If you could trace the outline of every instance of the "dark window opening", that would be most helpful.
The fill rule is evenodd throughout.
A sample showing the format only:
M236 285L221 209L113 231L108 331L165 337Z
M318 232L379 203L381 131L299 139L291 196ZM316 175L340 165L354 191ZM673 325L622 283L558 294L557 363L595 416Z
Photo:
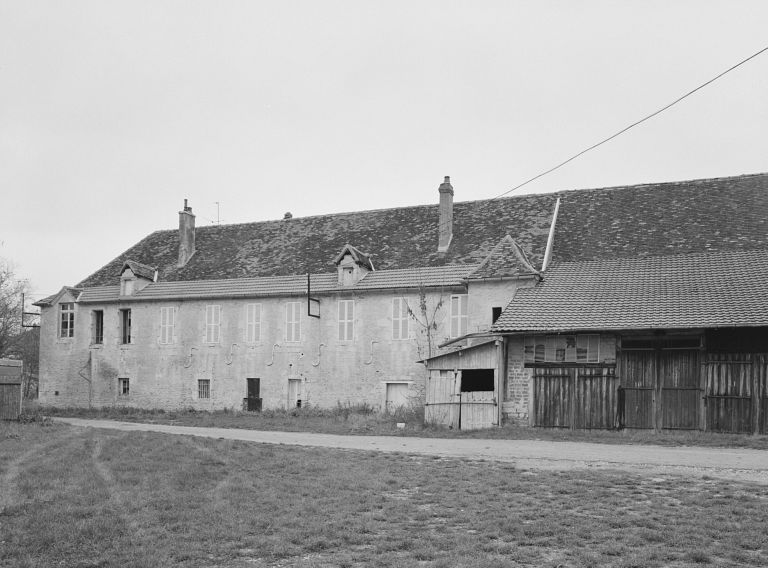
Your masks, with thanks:
M500 307L492 307L492 323L496 322L500 316L502 312L502 308Z
M104 314L103 310L93 310L93 344L103 344L104 336Z
M121 396L125 396L129 395L130 386L130 382L128 378L118 378L118 394Z
M120 312L121 338L121 344L131 344L131 309L121 309Z
M768 327L756 327L752 328L734 328L712 329L706 331L706 344L708 351L715 352L747 353L751 352L760 353L768 350Z
M494 369L466 369L461 371L461 392L494 391Z

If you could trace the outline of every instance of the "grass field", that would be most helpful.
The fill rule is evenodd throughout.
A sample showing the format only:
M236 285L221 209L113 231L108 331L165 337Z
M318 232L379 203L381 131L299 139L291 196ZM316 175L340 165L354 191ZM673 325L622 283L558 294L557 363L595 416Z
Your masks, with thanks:
M500 566L768 566L768 487L713 480L600 471L558 472L521 470L507 464L266 445L155 434L78 429L45 421L0 424L0 567L120 567L373 566L485 567Z
M760 436L691 431L666 431L659 433L648 431L619 431L551 429L532 428L509 423L502 427L475 431L458 431L435 425L424 425L423 408L403 409L394 414L374 413L370 407L339 405L335 408L323 409L313 407L289 410L268 410L258 413L231 411L204 412L187 409L178 411L146 410L126 407L108 407L101 409L61 408L42 408L30 402L27 409L27 416L34 420L42 415L67 416L195 426L288 431L301 431L349 435L380 435L512 439L536 439L562 441L577 441L616 444L648 444L674 446L690 445L716 447L741 447L768 450L768 436ZM405 428L399 429L397 423L405 424Z

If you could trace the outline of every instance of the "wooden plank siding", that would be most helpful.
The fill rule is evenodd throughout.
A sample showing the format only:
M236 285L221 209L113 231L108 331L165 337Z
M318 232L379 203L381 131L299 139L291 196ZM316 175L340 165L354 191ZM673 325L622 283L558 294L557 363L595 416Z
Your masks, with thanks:
M533 374L534 394L534 426L557 428L586 429L607 429L615 426L618 397L617 390L618 384L613 367L556 367L554 368L537 368Z
M714 431L737 433L768 433L768 401L766 397L768 392L768 353L710 353L705 364L706 429Z
M19 418L22 410L22 362L20 361L5 359L0 359L0 420L15 420Z

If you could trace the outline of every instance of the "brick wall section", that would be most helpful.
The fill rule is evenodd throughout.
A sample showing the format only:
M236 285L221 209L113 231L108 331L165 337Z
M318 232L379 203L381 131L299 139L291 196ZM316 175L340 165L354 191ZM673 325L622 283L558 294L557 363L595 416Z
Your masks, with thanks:
M529 415L529 405L532 371L524 367L523 352L523 337L508 337L507 371L505 395L503 405L505 419L528 424Z

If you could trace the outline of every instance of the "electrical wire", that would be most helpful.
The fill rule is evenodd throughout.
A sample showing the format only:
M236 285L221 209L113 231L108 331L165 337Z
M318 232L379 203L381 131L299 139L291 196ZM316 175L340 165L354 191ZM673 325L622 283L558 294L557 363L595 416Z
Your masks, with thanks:
M610 141L638 125L658 115L700 90L732 71L763 53L768 51L768 45L722 72L716 76L681 96L665 106L646 116L604 139L581 151L551 168L498 195L490 200L497 199L515 191L536 180L556 170L578 158L588 152Z

